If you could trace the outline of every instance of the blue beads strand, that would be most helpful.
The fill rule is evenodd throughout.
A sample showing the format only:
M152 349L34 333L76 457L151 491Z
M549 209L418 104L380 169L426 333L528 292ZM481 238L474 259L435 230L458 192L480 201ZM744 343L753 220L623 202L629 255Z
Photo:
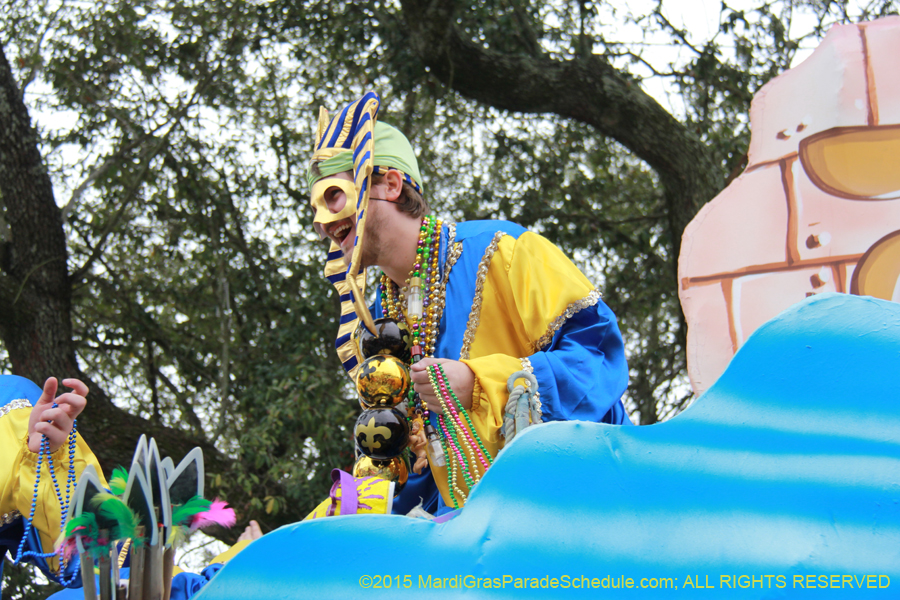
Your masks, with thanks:
M35 481L30 512L13 562L16 566L23 560L29 558L47 558L55 556L57 552L41 553L30 551L25 551L24 547L33 524L33 520L36 509L43 458L46 453L47 459L47 464L61 510L60 532L64 530L68 515L70 500L70 494L75 481L75 469L74 462L77 433L77 420L74 420L68 437L69 461L65 493L66 498L64 503L56 476L50 451L48 438L42 434L42 438L37 459ZM73 583L80 573L76 569L69 579L60 579L61 584L67 587ZM64 559L60 556L60 578L65 571ZM51 408L56 408L58 404L54 403Z

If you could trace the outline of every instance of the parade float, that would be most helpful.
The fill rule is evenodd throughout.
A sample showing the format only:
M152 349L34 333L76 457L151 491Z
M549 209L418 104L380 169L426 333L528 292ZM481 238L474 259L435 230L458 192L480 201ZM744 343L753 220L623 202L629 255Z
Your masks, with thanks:
M687 410L667 422L641 428L579 422L554 422L527 429L502 451L461 510L444 522L389 515L350 515L304 522L280 528L256 541L231 560L201 592L202 600L220 600L252 597L348 599L442 597L493 598L596 597L604 593L624 598L694 597L729 598L895 598L900 580L900 402L894 374L900 373L900 303L828 293L808 299L766 324L750 337L715 384Z

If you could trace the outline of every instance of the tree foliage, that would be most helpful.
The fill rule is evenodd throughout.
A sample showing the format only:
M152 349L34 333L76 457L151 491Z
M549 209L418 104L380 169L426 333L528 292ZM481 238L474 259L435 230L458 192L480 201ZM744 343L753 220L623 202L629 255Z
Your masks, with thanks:
M270 527L300 519L327 493L329 468L353 462L348 430L359 408L332 352L338 303L320 273L324 249L311 233L304 174L317 107L335 108L373 87L383 95L381 118L403 129L419 153L427 195L438 212L453 219L508 218L534 228L565 248L597 283L625 332L632 377L627 399L636 420L649 424L679 411L690 399L685 377L684 332L675 279L681 232L699 208L742 168L749 139L747 109L755 91L822 35L829 24L896 13L895 2L762 2L740 10L722 2L715 35L701 39L672 19L662 0L638 14L610 3L592 1L312 0L183 0L165 3L154 0L20 0L2 12L0 45L6 66L0 112L0 333L3 355L15 372L31 377L90 375L93 391L81 427L106 468L127 462L139 432L152 432L176 458L193 444L205 447L214 489L237 506L242 522L255 517ZM645 92L646 85L663 80L680 109L666 109ZM672 51L653 54L660 42Z

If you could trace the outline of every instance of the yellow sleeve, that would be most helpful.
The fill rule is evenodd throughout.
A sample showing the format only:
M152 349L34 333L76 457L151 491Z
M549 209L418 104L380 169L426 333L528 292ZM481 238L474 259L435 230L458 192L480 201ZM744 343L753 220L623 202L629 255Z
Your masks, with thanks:
M461 358L472 370L476 378L469 414L475 429L491 456L495 457L505 442L499 434L506 403L508 399L507 382L510 375L523 369L522 359L532 355L548 344L554 333L554 324L562 318L571 304L587 296L594 288L584 275L559 248L538 234L527 232L516 238L507 235L501 238L490 261L481 296L473 299L473 305L481 309L476 312L478 323L467 358ZM434 469L435 482L447 502L446 469Z
M501 447L499 432L508 395L507 382L510 375L523 369L522 358L527 358L548 344L555 332L554 323L564 315L571 304L588 295L595 288L560 249L539 234L525 232L517 239L507 236L501 239L490 265L482 299L481 318L470 352L470 358L463 361L475 372L479 394L473 397L472 419L480 435Z
M55 541L60 533L62 511L48 466L47 456L43 457L37 496L34 489L38 456L27 449L28 425L31 407L22 405L0 417L0 445L9 452L4 451L4 456L9 457L0 467L2 494L0 498L0 515L21 514L24 519L29 516L33 502L36 497L33 525L39 532L42 546L41 552L51 552ZM70 464L68 442L64 444L50 456L62 501L66 503L66 485ZM107 486L99 464L85 441L78 435L73 463L76 481L87 464L93 464L104 486ZM56 558L47 558L48 565L55 573L59 566ZM69 489L70 501L74 504L75 483Z
M242 540L237 542L227 550L211 560L209 564L216 564L218 563L225 564L250 544L254 540Z

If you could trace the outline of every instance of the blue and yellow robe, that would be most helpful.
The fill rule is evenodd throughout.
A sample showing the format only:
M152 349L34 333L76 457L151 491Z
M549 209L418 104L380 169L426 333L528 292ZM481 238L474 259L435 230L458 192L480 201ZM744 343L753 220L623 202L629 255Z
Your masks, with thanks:
M545 238L514 223L499 221L471 221L442 227L439 262L443 273L449 268L444 307L434 357L461 360L471 368L477 378L469 417L490 455L496 456L503 445L500 429L508 396L507 381L511 374L530 367L538 382L543 421L580 420L620 424L631 424L620 399L627 385L628 373L623 341L613 313L602 301L599 293L562 251ZM394 502L393 513L404 514L423 499L426 511L439 512L450 503L446 468L433 467L420 475L410 474L410 480ZM379 297L372 310L375 319L384 316Z

